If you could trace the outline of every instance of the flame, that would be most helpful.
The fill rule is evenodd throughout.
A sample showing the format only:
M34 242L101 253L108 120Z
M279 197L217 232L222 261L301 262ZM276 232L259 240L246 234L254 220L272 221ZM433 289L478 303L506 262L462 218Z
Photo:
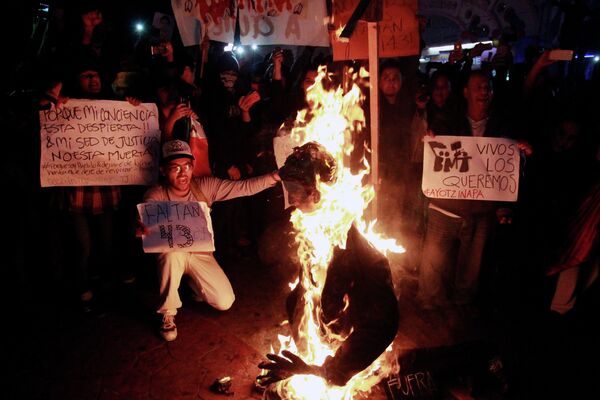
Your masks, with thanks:
M363 185L363 179L370 169L367 162L363 160L363 169L354 175L350 169L349 162L353 147L353 138L365 125L365 116L361 106L364 97L359 86L369 74L362 68L358 72L350 70L349 75L353 81L350 89L344 94L341 86L333 83L332 75L327 72L326 67L321 66L314 84L308 89L307 100L310 108L299 111L291 133L293 142L299 145L312 141L320 143L337 161L336 181L333 185L324 184L317 179L317 185L321 195L320 201L312 212L303 212L298 209L291 214L291 221L297 232L298 254L303 271L301 280L289 285L292 289L298 284L303 286L305 308L299 324L299 345L289 337L279 336L280 352L286 349L297 354L308 364L322 365L328 355L334 355L340 344L345 338L334 335L326 326L322 326L318 317L320 300L329 264L335 247L345 248L348 232L353 222L361 233L372 245L385 254L389 252L404 252L403 248L393 239L387 239L375 232L375 221L367 222L363 219L364 212L376 194L373 185ZM277 384L277 391L282 398L295 399L352 399L358 392L369 392L372 387L397 367L391 346L368 368L353 377L344 387L330 386L320 376L298 375Z

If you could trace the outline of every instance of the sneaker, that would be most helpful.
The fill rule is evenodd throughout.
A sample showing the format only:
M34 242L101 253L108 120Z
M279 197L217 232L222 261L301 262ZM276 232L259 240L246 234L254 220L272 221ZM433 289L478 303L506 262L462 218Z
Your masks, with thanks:
M174 341L177 337L177 330L175 322L175 315L164 314L162 320L162 324L160 329L160 333L164 340L169 342Z

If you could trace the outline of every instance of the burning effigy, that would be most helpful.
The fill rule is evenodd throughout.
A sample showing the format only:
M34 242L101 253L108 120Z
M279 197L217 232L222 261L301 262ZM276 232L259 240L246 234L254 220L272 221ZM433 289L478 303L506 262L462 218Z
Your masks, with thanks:
M362 216L375 195L373 185L365 184L365 175L369 173L369 165L365 160L361 170L353 174L349 164L354 138L363 129L365 118L361 105L364 97L358 84L367 76L366 71L351 72L352 84L346 92L334 84L325 67L320 67L316 82L307 92L308 108L299 112L290 135L291 141L297 145L281 167L280 173L290 204L296 207L290 218L296 233L300 271L298 280L294 283L286 304L292 334L289 338L281 336L279 354L268 354L269 361L259 365L263 370L259 382L267 388L264 398L304 399L350 399L361 393L366 393L385 376L398 370L391 346L398 327L398 307L388 260L385 255L388 251L403 252L403 248L392 239L385 239L374 232L375 221L367 223Z

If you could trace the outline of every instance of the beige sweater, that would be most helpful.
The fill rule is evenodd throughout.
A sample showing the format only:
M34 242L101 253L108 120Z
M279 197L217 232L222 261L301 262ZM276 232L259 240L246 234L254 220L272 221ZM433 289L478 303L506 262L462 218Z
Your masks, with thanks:
M275 185L278 181L270 174L239 181L224 180L213 177L208 177L194 178L197 187L206 199L209 207L216 201L222 201L240 197L253 195ZM176 196L163 185L158 184L150 188L144 195L144 201L203 201L203 199L196 199L191 189L187 195L183 196Z

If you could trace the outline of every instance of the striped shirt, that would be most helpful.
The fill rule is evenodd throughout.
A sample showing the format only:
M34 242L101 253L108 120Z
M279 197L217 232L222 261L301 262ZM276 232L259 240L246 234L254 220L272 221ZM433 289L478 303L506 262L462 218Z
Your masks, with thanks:
M71 188L69 195L70 205L69 211L73 212L80 213L90 213L94 215L101 214L105 212L118 209L118 207L121 197L120 187L116 186L86 186L82 187L75 187Z

